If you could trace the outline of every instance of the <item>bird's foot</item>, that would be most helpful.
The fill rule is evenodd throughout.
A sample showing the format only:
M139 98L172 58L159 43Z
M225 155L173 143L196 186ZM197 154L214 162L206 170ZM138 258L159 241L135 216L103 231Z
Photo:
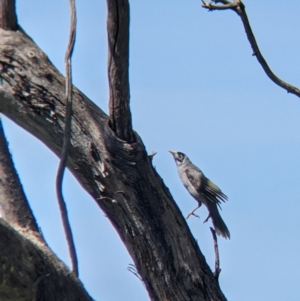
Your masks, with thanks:
M187 219L192 215L196 217L201 218L199 216L194 213L201 205L201 203L199 202L197 207L188 214L186 218Z
M193 212L192 212L188 214L186 218L187 219L192 215L198 218L201 218Z

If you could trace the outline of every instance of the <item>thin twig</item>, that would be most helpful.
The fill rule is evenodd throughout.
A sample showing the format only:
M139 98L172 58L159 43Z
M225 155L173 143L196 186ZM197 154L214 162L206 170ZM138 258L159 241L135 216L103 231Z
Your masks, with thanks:
M72 265L72 270L78 278L78 263L76 251L72 232L68 216L67 208L64 199L62 191L62 183L68 155L68 149L70 141L71 133L71 125L72 103L72 68L71 59L74 47L76 35L76 11L75 0L69 0L71 15L71 22L68 45L65 55L65 62L66 78L65 82L66 102L65 128L64 132L62 152L61 155L61 160L58 169L56 180L56 190L59 207L63 225L66 237Z
M287 92L295 95L300 97L300 89L294 86L289 84L281 79L275 75L268 65L265 59L261 53L257 43L254 35L246 12L244 3L240 0L235 0L229 4L227 0L217 1L219 0L213 2L221 2L227 4L221 5L215 5L208 3L203 0L201 0L203 4L203 7L209 10L220 10L231 9L235 11L240 17L242 22L249 42L253 51L253 56L255 56L265 72L268 77L276 84L287 91Z
M220 265L219 253L218 244L217 238L215 230L211 227L210 228L212 235L214 244L215 258L215 269L214 276L216 280L218 280L220 272L221 272Z
M148 157L151 163L153 161L153 157L158 153L154 151L152 151L148 156Z

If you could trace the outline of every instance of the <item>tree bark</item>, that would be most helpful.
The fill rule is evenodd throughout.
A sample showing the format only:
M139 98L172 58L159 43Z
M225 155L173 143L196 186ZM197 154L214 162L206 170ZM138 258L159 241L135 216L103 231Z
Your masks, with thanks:
M8 146L0 119L0 239L0 256L1 260L0 271L0 301L33 300L42 300L46 301L59 300L92 300L79 281L55 255L47 245L39 229L28 202L25 195L8 149Z
M15 7L15 0L0 0L0 28L4 29L5 30L17 30L17 17Z
M7 142L4 133L1 120L0 121L0 217L10 224L14 226L35 233L38 237L40 233L35 219L30 208L18 176L13 163L12 159L9 152Z
M0 219L0 255L1 259L0 272L0 301L31 301L35 300L42 301L52 301L57 300L72 301L76 300L85 301L93 301L76 277L66 268L64 264L57 259L51 251L34 236L29 236L25 237L22 233L18 232L14 229L2 219Z
M108 125L109 118L79 90L73 87L72 133L68 163L68 167L86 191L91 195L113 224L133 259L137 269L143 280L149 293L151 300L198 300L226 300L217 283L186 223L171 195L149 160L140 137L135 133L135 142L130 144L118 138ZM56 154L60 154L63 138L65 108L64 99L64 79L43 53L23 31L9 32L1 30L0 35L0 62L3 67L2 77L4 82L0 88L0 111L42 141Z
M130 99L128 66L129 68L129 5L128 0L107 0L108 14L107 21L108 43L108 65L109 97L109 105L110 125L117 137L128 142L134 142L134 137L132 127L131 115L129 103Z

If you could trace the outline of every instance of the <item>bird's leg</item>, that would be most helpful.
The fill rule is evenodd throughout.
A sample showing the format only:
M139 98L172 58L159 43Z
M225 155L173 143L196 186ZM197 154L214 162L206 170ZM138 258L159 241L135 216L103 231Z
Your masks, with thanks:
M210 213L209 213L207 217L204 221L203 223L206 223L211 216Z
M193 213L202 205L201 202L198 202L198 206L192 211L187 215L186 219L187 219L192 215L196 217L201 218L197 215Z

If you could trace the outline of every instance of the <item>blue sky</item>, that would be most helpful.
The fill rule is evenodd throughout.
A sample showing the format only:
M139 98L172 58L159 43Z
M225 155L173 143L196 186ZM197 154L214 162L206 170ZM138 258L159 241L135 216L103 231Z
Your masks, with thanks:
M269 81L253 55L239 18L232 12L208 12L201 8L201 1L142 1L132 0L131 5L130 63L131 103L134 129L140 134L149 152L158 151L153 163L169 188L184 215L197 206L180 182L169 149L185 152L229 197L229 201L223 206L222 215L231 233L231 241L219 240L221 263L220 285L229 301L275 300L299 301L300 258L299 220L300 204L300 100ZM132 261L109 221L71 175L67 174L63 185L79 257L80 277L90 294L97 300L125 300L140 301L150 299L140 281L126 269ZM59 257L69 265L69 259L56 201L54 186L58 160L43 144L4 117L4 125L14 160L31 205L47 241ZM266 0L258 4L254 1L245 2L248 15L261 50L272 69L278 76L294 85L299 84L300 44L298 37L300 3L295 0L289 1L289 5L279 1ZM78 34L73 60L73 78L75 85L105 111L109 105L106 72L107 53L105 1L92 1L77 0L78 18ZM68 36L69 16L68 1L50 1L28 0L17 2L18 17L21 26L47 54L60 71L64 73L63 60ZM203 207L199 211L201 219L190 218L188 223L210 266L214 266L214 253L208 224L201 224L208 212Z

